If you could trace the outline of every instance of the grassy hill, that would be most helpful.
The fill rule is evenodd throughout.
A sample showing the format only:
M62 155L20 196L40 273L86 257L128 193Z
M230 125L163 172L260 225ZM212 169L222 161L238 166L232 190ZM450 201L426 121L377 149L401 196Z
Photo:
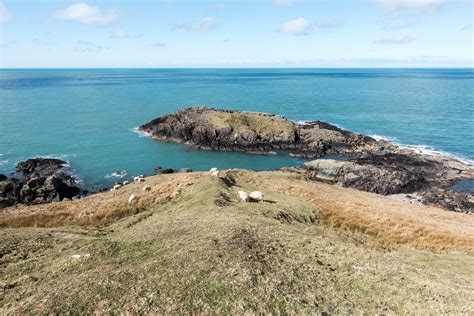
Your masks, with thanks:
M306 313L317 312L340 313L468 313L474 310L472 295L474 288L474 218L469 215L450 212L431 207L415 205L377 195L306 180L298 173L228 170L213 178L207 173L170 174L146 178L145 183L133 183L113 192L101 193L75 201L9 208L0 212L0 314L99 313L260 313ZM266 195L262 203L245 203L238 200L238 190L260 190ZM128 205L128 197L133 193L138 195L138 203ZM146 184L153 188L147 192L141 190Z

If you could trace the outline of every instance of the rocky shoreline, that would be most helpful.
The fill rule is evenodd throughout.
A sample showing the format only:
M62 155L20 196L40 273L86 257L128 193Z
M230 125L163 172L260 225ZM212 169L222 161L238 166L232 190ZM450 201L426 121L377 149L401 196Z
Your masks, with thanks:
M288 150L292 156L311 158L323 158L335 154L339 159L319 159L306 163L300 168L287 169L302 173L307 179L327 182L383 195L406 194L417 196L420 203L436 205L452 211L465 212L474 212L474 198L472 193L458 193L450 190L451 186L458 181L466 179L474 179L474 169L453 157L424 155L405 148L401 148L388 141L375 139L369 136L353 133L324 122L316 121L300 124L295 123L280 116L267 113L243 112L228 110L221 110L204 107L194 107L185 109L153 120L139 127L140 131L159 141L169 141L183 143L193 148L210 150L241 151L249 153L272 154L279 150Z
M31 205L32 204L40 204L77 198L86 193L78 187L75 179L65 167L67 163L61 160L52 158L34 158L20 162L16 165L15 172L9 177L0 173L0 208L11 206L18 203Z

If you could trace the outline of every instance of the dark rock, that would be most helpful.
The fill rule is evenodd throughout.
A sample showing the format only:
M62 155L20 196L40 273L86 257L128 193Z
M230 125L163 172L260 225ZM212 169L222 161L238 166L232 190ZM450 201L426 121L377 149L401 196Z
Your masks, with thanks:
M46 176L50 175L54 173L63 167L67 162L57 159L51 158L32 158L34 159L29 159L25 161L19 162L16 167L16 171L24 175L31 175L36 172L41 176Z
M186 109L154 120L141 126L140 130L147 133L154 139L166 141L182 142L199 149L205 149L229 151L244 151L249 153L272 154L277 150L283 149L292 150L294 155L310 157L318 157L330 153L339 153L349 151L355 148L367 146L374 146L379 142L367 136L355 134L324 122L316 121L300 125L279 116L266 113L244 112L211 109L206 107L195 107Z
M39 204L54 201L59 201L65 198L69 199L79 196L81 192L80 188L76 186L76 181L72 176L63 171L65 162L57 159L47 159L35 158L19 163L16 168L17 171L21 177L18 179L13 177L0 181L0 208L10 206L17 203L30 204Z
M0 174L0 182L3 181L7 180L8 178L6 175L2 174Z
M170 174L178 172L175 170L177 169L167 168L163 169L162 167L159 167L155 168L155 173L156 175L163 174Z
M396 170L381 166L370 164L359 164L353 161L341 161L326 159L316 160L304 164L304 168L308 171L307 177L311 179L318 180L330 183L336 183L345 187L350 187L365 191L384 195L402 193L409 193L417 191L427 185L424 176L417 172L411 172L407 170Z
M180 173L189 173L193 171L191 168L183 168L178 171Z

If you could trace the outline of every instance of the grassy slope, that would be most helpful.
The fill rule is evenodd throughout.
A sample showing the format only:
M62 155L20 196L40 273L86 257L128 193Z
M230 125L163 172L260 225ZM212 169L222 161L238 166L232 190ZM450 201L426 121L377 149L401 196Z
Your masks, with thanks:
M22 218L24 225L57 226L53 228L3 228L0 232L0 281L4 285L0 295L0 313L98 312L234 312L305 312L325 311L333 313L353 312L442 313L472 312L473 268L473 221L471 216L420 206L413 206L379 196L318 183L309 183L295 175L278 172L253 173L232 171L218 179L202 173L168 175L148 178L145 184L132 184L118 191L94 196L78 201L12 209L0 214L0 224L11 225L15 219ZM238 202L237 190L253 190L258 188L264 192L266 201L258 204ZM139 193L139 204L125 212L120 210L128 207L126 201L132 192ZM40 214L63 213L62 220L43 221ZM141 192L141 187L146 184L153 186L152 192ZM78 260L70 257L76 254L91 254ZM427 241L435 231L438 239ZM439 248L445 248L442 252L430 252ZM394 238L405 235L413 237Z

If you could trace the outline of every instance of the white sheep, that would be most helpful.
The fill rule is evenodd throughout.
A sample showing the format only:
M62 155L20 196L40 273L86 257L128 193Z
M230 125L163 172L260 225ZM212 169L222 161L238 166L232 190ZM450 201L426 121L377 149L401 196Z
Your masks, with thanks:
M144 186L142 190L145 191L151 191L151 186L147 186L149 185L145 186Z
M112 191L117 191L115 190L121 189L119 188L123 185L117 184L113 186Z
M262 201L263 201L263 193L259 191L254 191L250 193L249 196L248 196L251 201L257 201L255 202Z
M248 193L247 193L243 191L238 191L239 196L242 201L247 202L249 197L248 198Z
M219 175L219 171L217 170L216 170L212 172L211 175L211 176L216 177Z
M139 176L135 176L134 175L133 180L136 182L140 181L140 177Z
M135 202L137 198L136 195L137 194L131 194L128 200L128 203L131 204Z
M211 168L209 172L212 174L213 172L218 171L218 169L214 167L215 168Z
M128 185L129 183L129 181L125 181L124 180L123 185Z

